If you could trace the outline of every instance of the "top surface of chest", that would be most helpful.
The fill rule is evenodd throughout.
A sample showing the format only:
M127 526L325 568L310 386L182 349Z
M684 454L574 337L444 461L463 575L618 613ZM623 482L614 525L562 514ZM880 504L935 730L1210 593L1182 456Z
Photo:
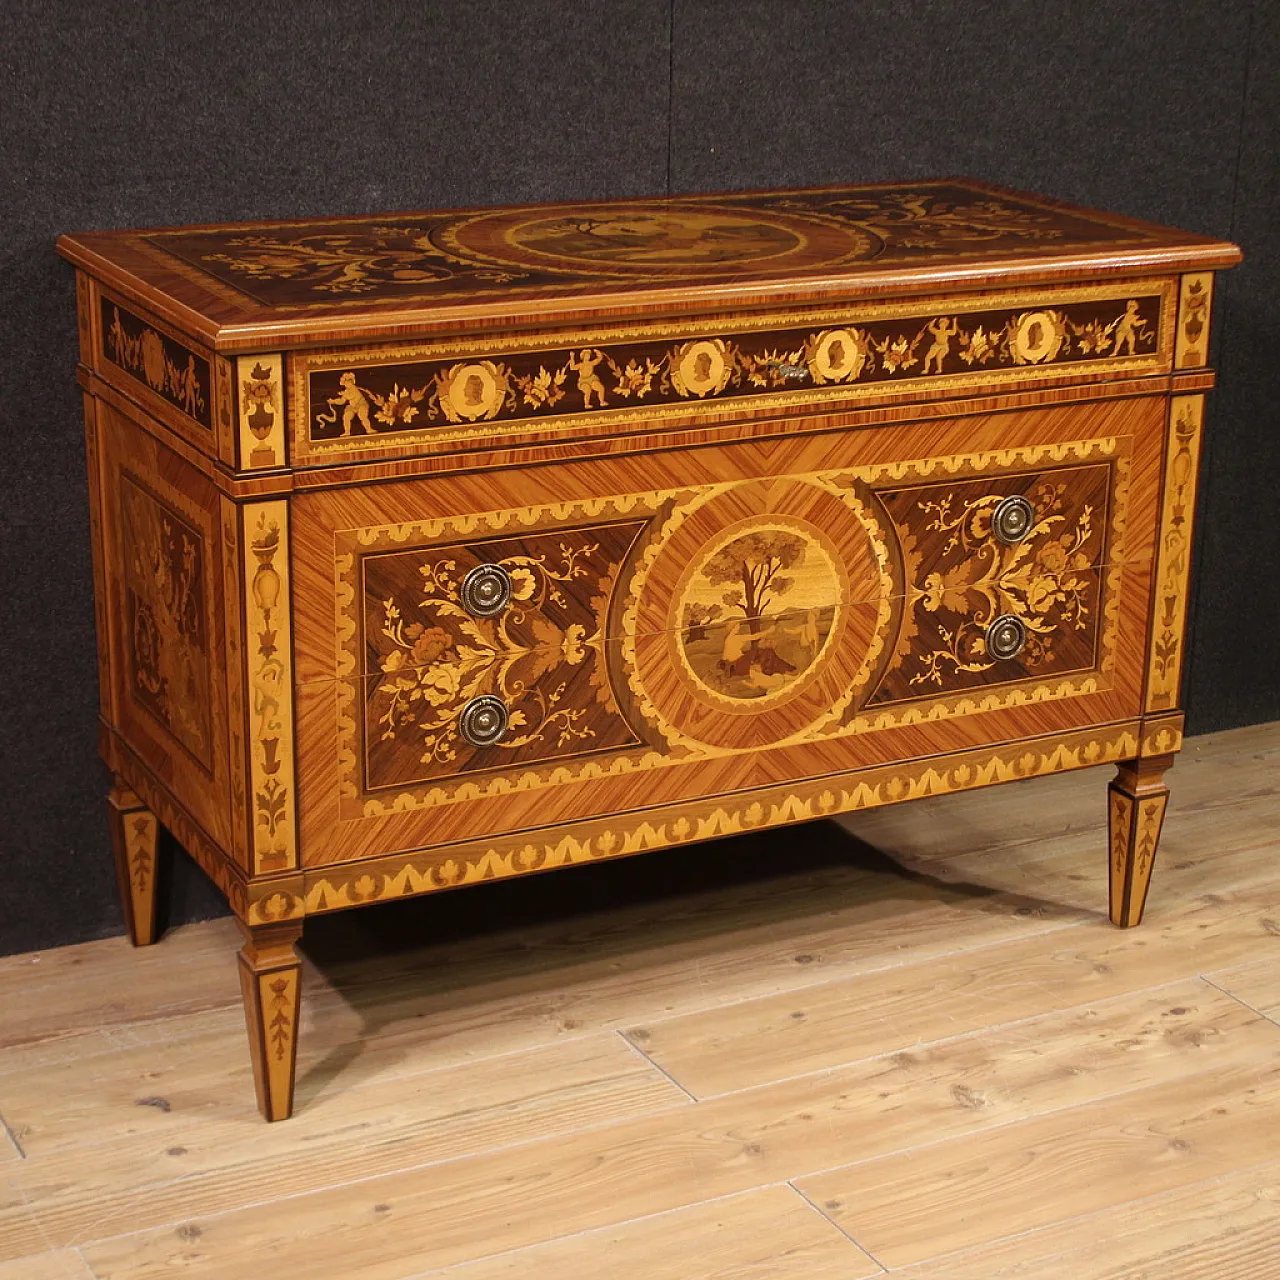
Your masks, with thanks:
M353 218L88 233L60 239L63 256L217 349L267 349L442 329L572 322L611 315L680 314L1031 282L1230 266L1239 256L1234 246L1201 236L962 179L944 181L388 214Z

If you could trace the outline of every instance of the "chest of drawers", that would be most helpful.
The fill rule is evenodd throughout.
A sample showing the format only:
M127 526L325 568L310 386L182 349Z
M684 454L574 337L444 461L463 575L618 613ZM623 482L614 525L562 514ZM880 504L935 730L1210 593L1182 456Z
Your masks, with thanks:
M307 916L1092 764L1119 766L1109 794L1110 913L1119 926L1140 920L1168 793L1161 779L1182 742L1179 682L1214 273L1240 257L1231 244L962 180L938 182L75 235L58 243L77 271L101 680L101 750L116 779L109 801L122 897L134 943L154 940L157 824L165 824L225 893L246 934L239 961L260 1105L270 1120L290 1114L299 1005L298 939Z

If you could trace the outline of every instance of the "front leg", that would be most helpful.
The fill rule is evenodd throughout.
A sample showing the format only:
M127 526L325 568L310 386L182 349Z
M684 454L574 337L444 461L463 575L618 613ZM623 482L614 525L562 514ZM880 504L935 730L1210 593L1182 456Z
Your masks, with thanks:
M1160 755L1123 762L1109 788L1110 919L1118 927L1133 927L1141 922L1169 793L1162 780L1165 773L1173 764L1174 755Z
M134 946L151 945L156 938L156 906L157 854L159 826L156 816L144 806L136 794L118 778L108 797L109 824L119 891L127 932Z
M245 941L239 959L245 1013L258 1102L263 1116L269 1121L287 1119L292 1113L300 1000L301 964L293 945L302 933L301 921L252 926L240 922Z

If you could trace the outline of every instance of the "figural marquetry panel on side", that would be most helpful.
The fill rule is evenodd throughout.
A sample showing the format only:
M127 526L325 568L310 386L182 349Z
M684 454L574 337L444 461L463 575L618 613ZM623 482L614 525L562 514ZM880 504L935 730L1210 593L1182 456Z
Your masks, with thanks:
M162 398L192 421L207 429L212 427L211 369L209 360L196 354L153 324L142 319L104 294L100 300L100 328L103 356L141 387Z
M95 484L101 523L103 618L108 659L103 685L106 722L188 807L193 818L220 844L231 846L224 596L220 570L222 547L218 493L211 482L130 417L99 400L96 410Z
M1117 770L1098 815L1112 920L1129 927L1143 916L1184 720L1178 706L1215 270L1239 258L1233 245L1023 193L952 181L86 234L59 242L75 265L101 684L101 749L115 779L108 807L121 897L134 943L154 940L159 826L166 826L226 895L246 934L238 966L258 1102L268 1120L291 1114L300 1022L300 936L306 916L1100 764Z

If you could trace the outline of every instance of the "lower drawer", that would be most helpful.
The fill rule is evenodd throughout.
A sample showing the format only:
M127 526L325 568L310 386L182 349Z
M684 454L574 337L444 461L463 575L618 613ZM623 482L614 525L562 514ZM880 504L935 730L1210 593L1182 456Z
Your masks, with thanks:
M540 501L477 513L463 483L447 477L361 491L361 507L378 515L354 528L339 519L352 500L315 492L296 499L294 583L302 680L297 687L302 861L311 866L568 822L1126 719L1140 713L1165 400L1155 397L728 446L547 468L525 478ZM440 587L442 556L462 535L527 574L529 546L607 547L606 571L557 597L522 592L504 617L477 619ZM640 489L636 470L649 465L650 477L678 482ZM445 513L414 521L412 509Z

